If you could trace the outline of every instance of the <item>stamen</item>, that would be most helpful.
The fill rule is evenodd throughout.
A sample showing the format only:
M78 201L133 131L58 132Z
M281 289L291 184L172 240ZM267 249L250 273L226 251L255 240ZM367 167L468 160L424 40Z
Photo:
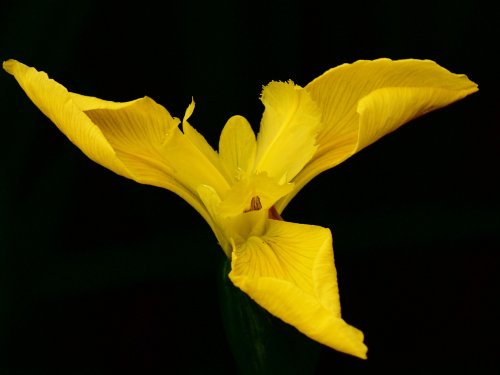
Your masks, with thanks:
M260 210L262 207L262 205L259 196L255 196L251 198L250 211Z
M253 196L250 203L250 208L244 211L245 213L247 212L259 210L263 207L262 206L259 196Z

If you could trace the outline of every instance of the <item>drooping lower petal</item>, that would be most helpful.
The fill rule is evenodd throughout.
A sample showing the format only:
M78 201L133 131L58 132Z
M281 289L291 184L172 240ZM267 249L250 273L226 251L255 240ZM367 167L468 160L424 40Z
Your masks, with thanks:
M362 358L366 358L366 347L363 343L363 333L343 321L340 314L340 306L330 231L321 227L268 220L265 234L248 238L246 242L234 246L232 257L232 269L229 276L233 283L246 293L260 305L279 318L292 325L311 338L335 349Z
M318 174L341 163L355 153L411 120L431 111L448 105L477 91L477 85L464 75L454 74L432 61L411 59L403 60L378 59L373 61L358 61L352 64L344 64L328 71L304 87L321 110L322 126L317 137L318 149L316 153L294 180L296 187L295 193L286 197L277 205L281 212L286 205L303 186Z

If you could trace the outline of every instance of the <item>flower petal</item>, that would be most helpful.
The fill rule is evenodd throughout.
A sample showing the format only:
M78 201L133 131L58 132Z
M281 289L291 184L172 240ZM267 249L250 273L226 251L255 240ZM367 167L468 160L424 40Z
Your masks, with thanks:
M14 76L28 96L41 111L54 122L59 129L79 148L91 159L116 173L139 182L165 188L179 195L195 208L207 221L213 227L212 222L196 191L179 178L174 166L170 164L171 158L168 152L175 140L185 138L177 126L180 120L172 118L166 109L147 97L124 103L111 102L68 92L66 88L49 78L46 73L38 71L14 60L9 60L3 64L5 70Z
M177 127L179 120L172 118L166 110L149 98L145 97L118 107L113 104L106 107L102 106L97 109L87 109L84 113L101 131L119 159L133 172L135 181L164 187L165 181L171 179L173 173L172 168L165 159L165 146L172 137L174 132L181 132ZM77 146L83 143L81 139Z
M251 237L244 243L234 247L232 257L232 270L229 276L233 283L268 311L296 328L311 338L337 350L366 359L366 348L363 342L363 335L360 331L344 322L340 314L340 306L330 231L325 228L273 220L268 220L267 228L264 235Z
M265 107L260 129L257 139L257 148L255 168L257 172L266 171L270 177L276 177L280 183L291 181L316 152L316 137L320 124L320 111L315 103L304 89L290 82L286 83L280 82L272 82L264 88L261 99Z
M100 129L108 140L119 157L136 174L136 181L153 185L166 187L165 182L171 179L198 200L197 189L200 184L207 184L214 187L219 193L228 189L228 185L223 175L217 153L210 147L206 141L187 121L194 109L194 101L188 107L183 123L184 134L178 127L179 120L171 117L166 109L147 97L119 106L111 101L109 105L100 99L78 96L77 104L86 108L85 113ZM90 104L98 107L91 110Z
M225 221L221 220L218 216L218 209L220 205L220 200L219 196L215 190L211 186L205 185L200 185L197 190L198 190L198 195L202 201L207 210L209 215L212 220L211 228L215 235L219 244L228 258L230 258L231 254L231 247L226 235L227 229L226 231Z
M243 175L247 174L253 169L255 160L256 148L256 137L248 121L243 116L232 116L227 122L221 133L219 144L219 153L221 161L229 174L232 178L233 183L239 180Z
M228 182L229 178L223 167L218 154L198 131L192 127L188 121L194 110L195 104L193 100L186 111L183 121L183 131L185 138L184 143L188 143L191 144L186 146L187 155L193 153L193 156L198 160L193 160L193 163L202 166L202 172L197 175L204 176L204 183L208 184L215 188L220 193L221 193L229 188ZM186 170L191 170L194 166L186 168ZM194 187L197 188L198 184Z
M430 60L416 60L412 59L402 60L379 59L372 61L358 61L352 64L344 64L328 71L308 84L305 89L321 109L322 117L322 125L317 138L319 148L311 160L295 178L296 188L293 194L284 198L278 205L280 212L296 193L308 182L318 174L337 165L355 153L411 120L433 110L443 107L477 91L477 85L469 80L465 75L454 74Z
M13 75L27 95L33 102L49 119L53 121L60 130L92 160L125 177L132 178L131 172L126 167L117 157L113 149L100 130L82 111L73 101L71 95L64 87L48 77L46 73L38 71L15 60L8 60L3 63L3 68L9 73Z

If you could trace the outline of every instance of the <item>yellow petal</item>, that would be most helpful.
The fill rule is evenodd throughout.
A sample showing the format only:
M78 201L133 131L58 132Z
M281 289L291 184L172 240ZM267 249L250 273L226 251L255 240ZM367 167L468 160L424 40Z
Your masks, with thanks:
M244 174L248 174L254 167L256 148L256 137L248 121L243 116L232 116L227 122L221 133L219 144L219 153L221 161L229 174L232 178L233 183L240 179Z
M320 113L317 106L305 90L291 82L286 83L280 82L272 82L264 88L261 99L265 107L260 129L257 139L257 148L255 168L257 172L266 171L269 176L277 178L281 182L290 182L303 167L309 161L316 151L316 135L320 126Z
M177 126L179 121L171 117L169 113L162 107L149 98L144 98L133 102L128 106L117 109L113 108L102 108L84 111L85 113L101 130L118 156L134 174L136 181L166 188L175 192L191 204L207 221L213 227L213 223L206 209L199 198L197 190L200 185L205 184L210 185L220 193L228 190L228 185L218 166L218 156L210 147L202 136L184 120L183 125L186 133L182 133ZM191 105L187 111L192 111L195 105Z
M217 216L220 204L220 198L215 190L211 186L205 185L200 185L197 190L198 190L198 194L209 214L212 219L213 224L211 226L219 244L228 258L230 258L231 254L231 247L227 236L226 223Z
M100 130L82 111L73 101L70 94L64 87L48 77L46 73L38 71L15 60L8 60L3 63L3 68L9 73L13 75L27 95L33 102L47 117L53 121L60 130L92 160L125 177L132 178L131 173L117 157L113 149Z
M363 334L357 329L344 322L340 314L340 306L330 231L321 227L268 220L266 232L261 236L250 237L247 241L234 247L232 257L232 269L229 276L233 283L271 313L290 324L309 337L337 350L366 359L366 347L363 343Z
M360 127L356 151L366 147L380 138L396 129L401 125L419 116L431 111L445 106L462 98L472 92L458 88L442 87L391 87L376 90L363 98L358 102L357 111L359 118Z
M418 60L410 59L393 61L385 58L372 61L358 61L352 64L344 64L328 71L308 84L305 88L320 108L322 115L322 125L317 138L319 148L309 163L295 178L296 188L293 195L288 196L278 205L281 211L291 198L308 182L318 174L337 165L355 153L411 120L433 110L443 107L477 91L477 85L469 80L465 75L454 74L430 60Z
M182 141L190 143L192 147L186 146L195 153L192 155L199 160L193 162L202 166L204 172L203 175L208 175L208 179L204 183L212 186L220 193L228 188L228 178L223 167L218 154L209 144L206 140L197 130L192 127L188 121L194 110L195 104L193 100L186 111L183 121L183 130L186 141ZM195 166L186 169L191 169Z
M71 98L73 102L81 111L85 111L99 109L113 109L117 110L128 106L132 102L117 102L109 101L90 96L87 96L71 92L69 92Z
M173 137L181 139L182 135L177 126L179 120L172 118L166 109L147 97L124 103L112 102L68 92L66 88L49 78L46 73L38 71L14 60L9 60L3 64L4 69L14 76L28 96L41 111L54 122L59 129L79 148L91 159L116 173L139 182L165 188L179 195L189 203L212 225L211 220L195 190L188 188L174 176L175 172L170 164L166 154L166 149Z
M133 173L136 181L157 186L161 186L171 178L172 170L164 156L165 145L172 136L173 132L180 132L177 128L179 121L171 117L169 113L161 106L157 104L151 99L146 97L129 103L118 108L113 104L107 108L89 109L83 113L99 128L119 158Z

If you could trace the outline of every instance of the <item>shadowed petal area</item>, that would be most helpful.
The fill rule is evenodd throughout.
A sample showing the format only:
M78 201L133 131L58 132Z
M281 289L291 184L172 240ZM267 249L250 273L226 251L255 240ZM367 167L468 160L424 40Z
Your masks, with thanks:
M4 69L14 76L33 103L81 150L92 160L118 174L142 183L165 188L179 195L194 207L212 226L213 224L195 189L185 184L179 177L183 177L170 162L168 152L174 138L183 138L183 134L178 128L179 120L172 117L165 108L147 97L123 103L108 101L68 92L66 88L48 77L46 73L34 69L14 60L10 60L3 63Z
M300 189L318 174L337 165L360 150L409 121L426 113L448 105L477 91L477 85L464 75L452 73L430 60L417 60L411 59L394 61L386 58L372 61L361 60L351 64L344 64L330 70L308 84L305 89L317 104L321 111L322 126L317 136L318 150L310 161L295 178L296 188L294 193L284 198L277 206L280 212Z
M248 238L246 242L233 246L232 269L229 275L232 282L268 311L294 327L309 337L337 350L362 358L366 358L366 347L363 343L363 334L357 329L349 325L342 320L340 312L340 304L333 255L331 234L328 229L316 226L298 224L272 220L268 220L265 234L259 237L255 236Z

